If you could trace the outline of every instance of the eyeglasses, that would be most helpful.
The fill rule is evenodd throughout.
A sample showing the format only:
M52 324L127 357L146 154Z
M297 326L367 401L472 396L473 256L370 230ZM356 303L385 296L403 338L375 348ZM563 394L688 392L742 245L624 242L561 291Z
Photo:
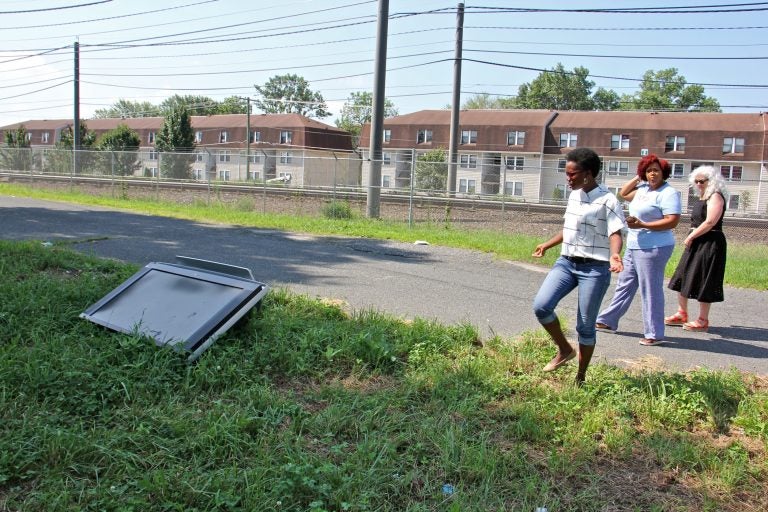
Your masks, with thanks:
M699 184L703 184L707 182L709 180L707 179L696 179L695 178L694 183Z

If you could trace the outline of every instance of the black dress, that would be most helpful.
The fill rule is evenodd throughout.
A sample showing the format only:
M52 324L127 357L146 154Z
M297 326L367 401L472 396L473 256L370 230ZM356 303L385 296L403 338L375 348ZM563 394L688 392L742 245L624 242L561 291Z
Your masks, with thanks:
M689 248L686 248L670 281L668 287L680 293L685 297L707 303L722 302L724 298L723 286L727 244L722 228L725 208L715 226L705 234L694 239ZM692 229L703 223L707 216L707 201L700 200L692 207L691 220Z

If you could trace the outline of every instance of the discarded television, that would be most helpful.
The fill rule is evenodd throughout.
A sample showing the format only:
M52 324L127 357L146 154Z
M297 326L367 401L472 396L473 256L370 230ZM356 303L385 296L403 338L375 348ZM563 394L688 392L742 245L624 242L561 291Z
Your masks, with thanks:
M168 346L188 354L188 361L194 361L224 333L261 302L268 291L268 286L255 280L249 269L221 263L182 256L176 256L182 264L154 262L148 264L81 314L80 317L113 330L129 334L138 333L153 339L158 346Z

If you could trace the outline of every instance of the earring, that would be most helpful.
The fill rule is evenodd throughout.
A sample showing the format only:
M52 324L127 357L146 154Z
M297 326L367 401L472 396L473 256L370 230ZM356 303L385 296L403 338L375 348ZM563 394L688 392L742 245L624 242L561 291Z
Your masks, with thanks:
M588 183L588 179L585 177L583 180L583 184L586 185Z

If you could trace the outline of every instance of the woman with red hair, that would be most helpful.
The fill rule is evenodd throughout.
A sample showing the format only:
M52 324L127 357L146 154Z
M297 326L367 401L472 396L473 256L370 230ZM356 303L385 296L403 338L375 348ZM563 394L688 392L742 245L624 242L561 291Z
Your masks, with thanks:
M618 194L623 200L630 201L629 214L626 218L628 230L625 254L623 260L623 271L619 274L615 292L610 305L599 314L596 325L598 329L615 331L621 318L629 308L636 292L640 288L644 334L639 344L653 346L664 343L664 270L673 250L675 242L673 231L680 219L681 213L680 194L666 182L671 172L671 165L666 161L652 154L641 159L637 168L637 175L624 184Z

